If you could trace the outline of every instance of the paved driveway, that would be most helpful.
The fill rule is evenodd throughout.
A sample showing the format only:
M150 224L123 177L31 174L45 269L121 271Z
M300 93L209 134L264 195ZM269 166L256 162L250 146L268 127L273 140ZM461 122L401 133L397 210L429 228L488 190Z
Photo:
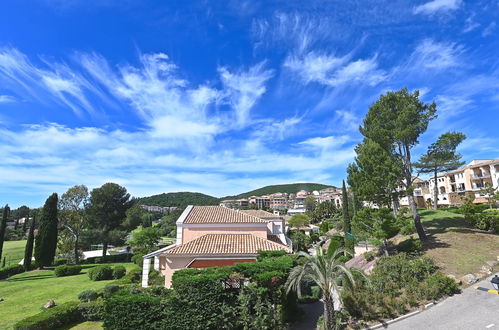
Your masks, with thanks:
M476 290L472 286L462 291L462 293L449 298L429 309L418 314L387 326L388 330L400 330L404 329L419 330L425 330L429 329L436 330L452 330L499 329L499 295ZM492 289L490 281L491 277L474 285Z

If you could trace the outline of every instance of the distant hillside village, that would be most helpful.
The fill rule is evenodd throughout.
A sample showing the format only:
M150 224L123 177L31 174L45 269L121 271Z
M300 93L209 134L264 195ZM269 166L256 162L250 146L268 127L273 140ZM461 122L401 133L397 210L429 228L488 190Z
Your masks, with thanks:
M496 190L499 188L499 159L477 159L472 161L467 165L453 171L437 175L438 206L453 206L462 205L465 197L472 196L475 204L488 203L487 194L484 190L488 185ZM301 190L295 194L277 193L261 196L252 196L248 198L221 200L220 206L238 209L254 208L259 209L286 210L289 215L306 212L304 201L309 195L317 202L332 201L336 207L341 207L342 188L331 187L312 192ZM415 184L414 195L419 208L429 208L433 202L433 191L435 184L435 179L423 180L415 177L414 186ZM407 196L401 196L399 202L401 207L409 207ZM402 186L398 189L402 192Z
M242 209L270 209L280 211L287 210L288 215L303 213L305 213L305 199L310 196L316 201L320 203L327 201L332 201L336 207L341 207L341 202L342 188L331 187L316 191L311 192L304 190L299 190L296 194L280 193L281 192L260 196L251 196L247 198L235 199L228 199L220 201L220 206L224 206L229 208Z

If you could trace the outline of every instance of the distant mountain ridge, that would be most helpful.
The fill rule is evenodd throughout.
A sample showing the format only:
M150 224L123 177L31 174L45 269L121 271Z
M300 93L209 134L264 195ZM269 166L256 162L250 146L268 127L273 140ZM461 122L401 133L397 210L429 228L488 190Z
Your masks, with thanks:
M218 205L220 200L219 198L204 194L195 192L173 192L171 193L164 193L147 197L138 198L138 203L140 204L152 206L173 207L171 206L177 207L184 208L188 205Z
M161 207L174 206L183 208L189 205L218 205L221 200L246 198L252 196L261 196L279 192L291 194L292 193L296 193L301 190L313 191L333 187L333 186L315 183L295 183L291 184L270 185L233 196L227 196L220 198L196 192L178 192L164 193L136 199L139 204L154 206L163 206Z
M315 183L295 183L291 184L270 185L247 192L232 196L221 197L221 200L226 199L235 199L246 198L252 196L258 196L267 195L280 192L281 193L286 193L290 194L292 193L296 193L301 190L312 191L319 190L327 188L334 187L334 186Z

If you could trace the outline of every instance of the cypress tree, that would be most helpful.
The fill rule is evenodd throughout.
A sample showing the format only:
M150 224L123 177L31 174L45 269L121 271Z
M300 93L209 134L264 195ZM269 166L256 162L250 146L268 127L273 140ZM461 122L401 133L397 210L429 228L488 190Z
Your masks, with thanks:
M3 246L6 229L8 215L10 210L8 205L5 205L4 209L3 210L3 215L0 224L0 261L1 259L3 250Z
M36 236L35 253L35 258L40 268L51 265L55 256L58 232L58 220L57 216L58 208L58 195L54 192L46 201L41 213L38 235Z
M33 217L29 230L27 242L25 248L24 261L23 265L25 270L28 271L30 270L32 258L33 251L34 237L35 221L35 217L33 214Z
M354 252L354 243L351 232L351 228L349 210L348 200L348 196L345 183L343 179L342 192L342 202L343 224L343 230L345 234L345 252L351 253L353 256Z

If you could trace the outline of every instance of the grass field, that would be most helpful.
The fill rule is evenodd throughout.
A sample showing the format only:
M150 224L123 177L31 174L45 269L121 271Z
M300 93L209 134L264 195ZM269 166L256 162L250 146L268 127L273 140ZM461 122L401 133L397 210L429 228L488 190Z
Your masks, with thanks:
M2 260L5 255L6 258L6 263L7 267L9 265L16 264L24 258L24 251L26 243L26 240L21 240L17 241L8 241L4 242L2 256Z
M454 275L458 278L470 273L478 273L486 261L496 260L499 255L499 235L472 228L467 225L462 215L453 213L443 210L420 210L422 221L429 238L425 245L427 255L433 258L442 269L444 273Z
M0 329L11 329L15 323L25 317L33 315L41 311L42 306L51 298L58 304L73 300L77 300L77 295L82 291L88 289L98 290L102 288L114 280L93 282L89 279L87 273L88 269L96 265L83 265L82 274L65 277L55 277L53 270L36 270L16 275L6 280L0 281L0 295L4 300L0 305ZM131 263L122 263L129 270L136 266ZM79 329L92 329L91 326L95 328L96 324L88 323L86 328L76 328ZM114 266L119 264L110 264Z

